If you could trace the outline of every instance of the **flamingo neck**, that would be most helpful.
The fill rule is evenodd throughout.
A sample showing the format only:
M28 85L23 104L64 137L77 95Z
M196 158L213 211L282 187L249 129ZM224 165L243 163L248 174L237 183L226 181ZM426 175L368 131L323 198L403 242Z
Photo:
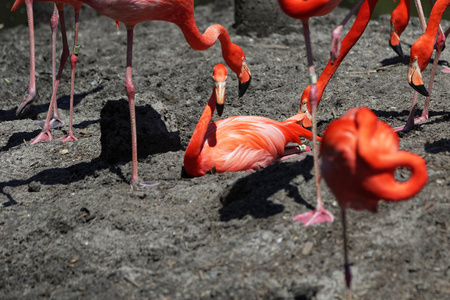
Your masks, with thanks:
M416 56L419 56L419 66L422 71L426 68L430 59L431 58L439 27L440 22L445 11L450 4L450 0L438 0L433 7L424 33L414 44L418 44L419 49L415 51L420 52L420 55L415 55L411 49L411 59Z
M216 107L216 94L214 90L197 124L190 141L185 153L185 157L189 157L191 161L199 156L203 148L206 133L212 117Z
M394 23L394 27L395 31L400 36L405 29L406 28L410 18L410 10L411 4L410 0L400 0L399 3L392 13L391 18L391 23Z
M365 30L373 12L378 0L370 0L364 2L361 6L358 13L355 21L347 34L342 41L341 44L340 54L332 65L330 60L319 77L317 82L318 94L318 101L320 101L322 94L328 83L345 57L354 45L359 39Z

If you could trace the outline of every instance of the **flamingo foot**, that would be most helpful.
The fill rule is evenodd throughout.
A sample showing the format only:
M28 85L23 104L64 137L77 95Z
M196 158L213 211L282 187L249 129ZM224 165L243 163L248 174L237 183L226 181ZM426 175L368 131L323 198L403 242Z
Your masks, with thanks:
M428 119L428 115L422 115L421 117L417 118L414 119L414 123L412 124L409 122L406 123L406 125L398 127L393 128L394 131L397 132L408 132L413 129L415 124L419 124L427 120Z
M450 73L450 67L446 67L447 68L443 68L441 71L441 72L446 73Z
M51 129L56 128L60 128L64 126L64 122L58 118L54 117L50 120L49 126ZM43 128L45 124L45 120L43 120L35 123L35 125L37 125Z
M148 182L142 182L138 180L138 181L132 183L131 186L133 190L137 190L139 188L149 188L154 187L160 184L159 183L159 182L154 183Z
M30 144L36 144L40 142L47 141L53 140L52 139L52 137L50 131L41 131L35 138L31 140Z
M333 30L332 37L331 47L330 48L331 64L334 64L335 60L338 58L340 50L341 36L341 32L343 28L343 25L340 25Z
M298 221L303 223L306 226L327 222L333 222L334 220L334 216L324 208L322 204L321 204L313 211L301 214L298 215L293 218L294 221Z
M70 134L66 135L62 137L57 139L59 141L68 142L72 141L76 141L79 140L75 137L74 136L73 134Z

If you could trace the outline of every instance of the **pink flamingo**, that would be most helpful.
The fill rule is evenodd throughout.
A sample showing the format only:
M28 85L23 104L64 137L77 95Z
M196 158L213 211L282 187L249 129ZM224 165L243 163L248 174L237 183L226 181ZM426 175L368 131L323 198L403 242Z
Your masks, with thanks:
M331 122L324 132L320 150L322 159L321 170L322 176L336 197L341 209L342 214L344 245L345 273L347 288L351 299L351 274L348 259L345 212L348 207L357 210L367 210L373 212L377 211L379 200L396 201L408 199L418 193L424 186L428 179L425 161L421 156L405 151L399 151L399 137L388 124L379 121L374 113L366 107L350 109L344 116ZM408 168L411 172L410 178L404 182L395 181L394 173L397 168Z
M396 131L409 131L416 124L423 122L429 118L429 107L430 97L436 69L440 54L444 47L444 43L446 38L450 32L450 28L444 33L440 28L440 22L443 14L450 4L450 0L438 0L433 6L424 34L412 45L410 52L410 59L408 77L408 82L415 91L409 116L405 126L397 127L393 129ZM429 87L429 91L425 88L422 77L422 73L427 66L431 58L434 47L436 51L430 77ZM427 97L426 98L422 115L418 118L414 118L417 99L417 92Z
M334 218L332 214L327 211L324 207L321 198L319 173L317 141L317 115L316 117L318 99L317 78L313 61L311 46L309 24L309 18L317 16L323 16L333 11L340 2L340 0L306 1L288 0L277 0L284 13L293 18L301 20L303 25L303 32L305 40L308 64L309 68L310 88L310 95L312 122L313 146L315 179L317 194L317 202L315 210L295 217L294 220L300 221L307 225L323 222L332 222Z
M354 22L347 34L341 42L341 47L339 55L335 60L331 59L329 61L320 75L317 81L317 107L320 102L324 91L328 83L343 60L362 35L369 22L378 0L366 0L361 6ZM305 88L302 94L299 109L299 113L304 113L308 116L303 119L302 125L306 127L312 127L311 118L311 110L312 112L310 97L310 92L311 84Z
M79 52L78 37L79 13L81 9L82 3L75 0L56 0L58 1L51 1L55 3L55 9L51 19L53 55L52 56L53 78L53 91L47 116L40 134L30 142L33 144L43 141L47 141L52 139L50 128L61 127L64 123L60 120L57 109L56 96L57 91L65 64L69 56L69 52L66 34L64 16L64 4L68 4L74 7L75 15L74 52L71 57L72 74L71 75L70 110L69 130L67 135L58 139L62 141L72 141L77 140L73 133L73 104L74 86L75 70ZM34 99L36 93L35 80L35 64L34 31L32 6L33 0L25 0L27 11L29 28L30 48L30 82L29 87L22 102L19 106L16 112L18 116L22 115L29 107ZM55 76L56 61L55 57L56 47L56 31L58 20L60 20L63 44L63 51L61 55L59 70L55 80ZM11 10L16 10L24 0L16 0ZM35 0L38 1L48 1L46 0ZM51 116L53 109L53 119Z
M400 36L408 25L410 17L410 12L411 0L400 0L398 4L391 14L391 20L390 18L391 26L389 40L389 45L399 56L404 57L400 41Z
M227 68L222 64L217 64L214 68L213 74L215 85L212 94L194 131L184 157L184 167L187 174L191 176L201 176L210 171L221 173L248 170L255 170L263 168L276 161L285 159L299 153L299 147L291 147L285 148L287 143L291 142L302 145L299 136L312 140L312 132L299 125L302 115L296 115L283 122L279 122L268 118L255 116L236 116L209 123L216 108L220 117L223 108L225 95L225 87L227 75Z
M193 0L136 0L132 1L120 0L82 0L81 2L88 4L98 12L115 20L124 23L127 29L127 48L126 87L128 97L131 123L132 145L132 177L131 182L133 186L150 186L155 185L139 181L137 165L137 145L136 130L135 107L135 89L132 80L132 55L133 33L134 28L137 24L145 21L156 20L171 22L175 24L180 28L184 35L186 40L193 49L198 50L205 50L212 46L218 39L221 44L223 57L226 63L238 77L239 81L239 95L242 96L250 83L251 77L250 71L246 63L246 59L243 50L237 45L232 43L226 30L223 26L216 24L207 28L204 34L200 33L195 23L194 12L194 5Z

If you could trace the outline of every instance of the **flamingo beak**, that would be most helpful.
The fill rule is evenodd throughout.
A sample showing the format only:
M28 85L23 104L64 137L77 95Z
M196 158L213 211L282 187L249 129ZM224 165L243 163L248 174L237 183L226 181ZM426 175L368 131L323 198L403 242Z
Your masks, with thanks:
M244 95L248 88L250 84L251 80L251 73L249 68L244 59L243 63L242 64L241 72L239 78L239 97L241 97Z
M216 109L219 117L222 116L223 111L224 107L225 95L225 89L226 81L222 81L220 82L216 82L215 86L216 100Z
M401 45L399 35L394 31L393 33L391 30L391 34L389 40L389 44L392 49L402 58L404 58L404 56Z
M417 57L414 57L414 61L410 63L408 74L408 82L411 87L418 92L423 95L427 97L429 96L429 93L425 87L423 81L420 69L417 61Z

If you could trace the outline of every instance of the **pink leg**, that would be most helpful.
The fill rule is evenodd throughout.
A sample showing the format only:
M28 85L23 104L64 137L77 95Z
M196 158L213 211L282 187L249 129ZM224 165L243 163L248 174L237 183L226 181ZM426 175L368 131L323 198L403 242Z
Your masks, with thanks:
M61 23L60 21L62 35L63 39L63 52L61 56L60 66L55 83L46 119L42 129L41 133L31 141L31 144L35 144L39 142L45 141L52 140L52 137L50 131L52 108L56 106L56 95L62 74L65 63L69 55L69 53L65 28L64 16L63 11L60 11L60 17Z
M71 77L71 81L70 104L70 112L69 127L68 134L65 136L58 139L60 141L75 141L78 139L74 136L73 131L73 104L74 90L75 70L79 52L78 37L79 14L79 11L75 11L75 22L74 43L74 47L73 51L74 51L71 57L71 64L72 70Z
M56 9L56 3L55 6L55 10L53 15L51 19L52 39L53 54L52 56L53 78L53 90L55 94L59 83L59 81L57 85L56 82L60 80L60 75L55 80L56 58L56 38L58 19L60 20L62 37L63 43L63 51L61 55L60 64L60 68L61 74L68 57L69 53L66 33L64 15L64 9L62 4L60 9ZM49 128L56 128L64 126L64 122L60 119L57 108L57 104L56 100L50 108L49 106L49 110L53 110L53 116L49 124ZM45 125L45 120L35 123L43 128Z
M285 150L282 156L277 159L277 161L283 161L307 152L311 151L311 148L307 146L303 145L299 146L289 146L285 147Z
M32 6L33 0L25 0L27 12L29 30L30 52L30 77L29 86L26 92L23 100L19 106L16 111L16 115L19 117L23 115L27 111L34 100L36 94L35 71L35 54L34 31L34 24L33 11Z
M406 125L404 126L394 128L394 131L400 131L407 132L411 130L414 126L414 124L418 124L426 121L429 117L429 106L432 89L433 84L439 58L444 46L446 36L450 33L450 29L444 33L441 29L438 32L436 43L436 51L431 71L428 91L430 95L426 98L423 110L421 116L418 118L414 118L415 114L415 108L418 94L415 90L411 109Z
M126 78L126 82L125 84L127 92L129 104L130 116L131 124L132 146L132 175L131 184L133 188L142 187L149 187L156 186L158 183L141 182L138 177L137 154L137 137L136 126L135 103L135 90L134 85L132 81L132 58L133 36L133 27L127 29L127 59Z
M324 208L321 197L320 184L320 177L318 159L319 153L317 143L317 93L318 95L316 83L317 77L315 71L312 54L309 30L309 26L307 22L303 22L303 28L305 39L309 69L309 73L311 86L310 93L310 97L312 113L312 123L313 145L314 164L316 189L317 193L317 203L314 211L298 215L294 217L294 221L299 221L303 223L307 226L318 223L327 222L332 222L334 219L333 215Z
M337 58L339 55L341 39L341 33L343 28L346 24L350 18L350 17L354 15L355 11L360 7L365 0L360 0L352 9L344 19L339 26L334 29L332 35L332 40L330 49L331 63L332 64L334 64L334 62Z

